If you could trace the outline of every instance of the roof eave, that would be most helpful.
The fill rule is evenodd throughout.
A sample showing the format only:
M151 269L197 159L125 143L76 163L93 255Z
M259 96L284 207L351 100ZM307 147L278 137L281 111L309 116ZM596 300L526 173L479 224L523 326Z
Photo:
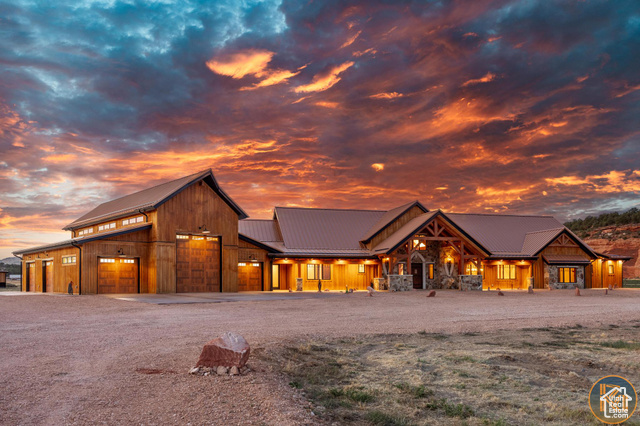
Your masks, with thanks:
M239 233L238 235L240 239L246 242L248 242L257 246L271 253L281 253L283 252L279 250L272 247L267 244L247 236L243 234Z

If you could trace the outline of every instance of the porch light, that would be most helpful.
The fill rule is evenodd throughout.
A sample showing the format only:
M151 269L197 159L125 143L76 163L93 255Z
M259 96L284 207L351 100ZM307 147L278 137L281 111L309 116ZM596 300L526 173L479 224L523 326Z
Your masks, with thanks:
M209 234L210 232L206 227L206 225L203 225L198 228L201 232L201 233L205 234Z
M126 257L122 248L119 248L117 252L118 256L122 258Z

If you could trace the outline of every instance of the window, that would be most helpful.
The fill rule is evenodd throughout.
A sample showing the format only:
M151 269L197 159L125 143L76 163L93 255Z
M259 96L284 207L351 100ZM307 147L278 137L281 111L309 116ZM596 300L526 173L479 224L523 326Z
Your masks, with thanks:
M76 256L63 256L62 259L62 264L75 264L76 262Z
M142 216L140 216L136 218L136 222L139 223L140 223L144 221L144 217Z
M559 268L558 269L558 282L561 283L576 283L576 268L572 267L561 267Z
M204 237L194 236L193 235L192 240L204 240Z
M101 224L98 228L98 231L108 230L109 229L113 229L116 227L116 223L114 221L113 223L102 225Z
M358 267L358 273L365 273L365 265L363 264L359 264Z
M115 259L111 258L100 258L100 263L115 263Z
M247 266L246 265L246 263L245 262L242 262L238 263L238 266L243 267Z
M405 269L405 265L403 263L399 263L398 266L398 274L400 275L404 275Z
M144 221L144 217L142 216L140 216L138 217L126 219L122 221L122 226L126 226L131 224L143 222Z
M218 241L218 238L216 237L206 237L206 240L209 241Z
M120 259L121 264L122 263L133 264L135 263L135 260L133 259Z
M176 235L176 239L189 239L189 236L187 235Z
M116 223L114 222L109 224L109 229L113 229L116 228Z
M251 266L254 267L258 267L261 265L258 263L252 263Z
M307 264L307 280L331 280L331 265L323 265Z
M516 278L516 266L514 265L498 265L498 279L509 280L515 280Z
M426 250L426 246L424 241L421 241L417 239L413 240L413 249L416 250L421 251Z
M613 264L609 264L608 267L608 274L611 275L615 275L614 266Z
M434 279L434 264L432 263L428 264L427 265L427 279Z
M104 225L100 225L98 228L98 231L102 231L106 228L105 227Z
M466 275L478 275L478 270L477 266L473 263L467 263L466 268Z
M122 221L122 226L125 226L129 224L129 219L126 219Z
M86 235L92 233L93 233L93 228L88 228L78 232L78 236L81 236Z

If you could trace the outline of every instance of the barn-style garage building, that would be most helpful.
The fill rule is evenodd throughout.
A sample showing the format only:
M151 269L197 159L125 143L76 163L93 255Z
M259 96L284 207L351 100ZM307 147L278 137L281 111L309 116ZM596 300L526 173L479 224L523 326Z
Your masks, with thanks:
M573 288L597 288L622 285L622 264L628 257L597 253L553 217L539 216L446 213L439 210L430 211L416 200L387 211L374 210L276 207L271 220L253 220L220 188L211 171L207 170L129 195L100 205L64 228L72 233L70 240L13 252L22 257L23 291L40 292L68 292L70 288L76 294L223 292L284 290L318 290L318 285L328 290L363 289L380 279L401 282L414 288L461 288L468 286L479 289Z
M163 293L209 291L237 292L238 250L238 220L247 217L246 213L220 188L210 169L150 188L100 205L64 228L72 233L70 240L14 252L23 258L23 290L39 292L67 292L70 281L75 294L140 293Z

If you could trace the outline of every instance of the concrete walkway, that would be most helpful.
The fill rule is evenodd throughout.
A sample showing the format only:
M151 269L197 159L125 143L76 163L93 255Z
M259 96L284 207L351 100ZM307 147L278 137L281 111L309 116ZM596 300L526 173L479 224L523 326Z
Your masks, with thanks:
M344 292L333 291L320 293L311 291L299 292L275 291L270 291L266 292L218 293L220 292L159 294L127 294L101 295L99 296L121 300L161 305L180 304L211 303L234 302L261 301L282 300L309 299L321 299L341 296L345 298Z

